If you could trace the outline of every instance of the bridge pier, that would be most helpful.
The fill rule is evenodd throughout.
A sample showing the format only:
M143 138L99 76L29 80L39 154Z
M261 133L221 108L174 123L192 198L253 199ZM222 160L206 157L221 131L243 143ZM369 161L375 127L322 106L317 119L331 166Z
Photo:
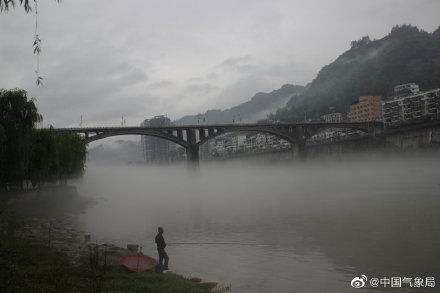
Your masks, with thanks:
M305 161L307 158L307 151L305 141L301 140L299 141L291 142L292 156L293 159L299 161Z
M189 169L194 170L198 170L199 168L199 145L197 144L193 144L189 145L190 146L186 148L187 158L187 162Z

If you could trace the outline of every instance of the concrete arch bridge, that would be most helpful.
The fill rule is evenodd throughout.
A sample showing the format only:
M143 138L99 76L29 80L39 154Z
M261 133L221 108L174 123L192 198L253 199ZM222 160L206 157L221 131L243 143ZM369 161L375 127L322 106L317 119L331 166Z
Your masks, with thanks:
M228 133L244 131L260 132L272 134L281 138L291 143L294 157L304 159L306 155L305 146L305 141L312 136L324 130L332 128L341 128L357 130L367 133L372 136L381 135L384 125L380 122L345 122L331 123L311 122L309 123L272 123L262 124L258 123L250 124L220 124L198 125L174 126L163 126L155 127L151 126L127 127L98 127L76 128L55 128L54 131L59 132L64 132L69 131L84 135L88 143L109 137L124 135L144 135L157 137L171 141L185 148L187 153L187 159L190 164L198 165L199 159L199 148L202 144L215 137Z

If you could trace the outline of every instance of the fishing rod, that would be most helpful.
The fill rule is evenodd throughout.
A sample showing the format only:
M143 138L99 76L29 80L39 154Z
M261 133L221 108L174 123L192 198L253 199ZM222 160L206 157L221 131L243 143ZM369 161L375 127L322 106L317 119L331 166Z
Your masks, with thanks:
M266 244L249 243L233 242L169 242L171 243L167 243L167 245L236 245L255 246L270 246Z

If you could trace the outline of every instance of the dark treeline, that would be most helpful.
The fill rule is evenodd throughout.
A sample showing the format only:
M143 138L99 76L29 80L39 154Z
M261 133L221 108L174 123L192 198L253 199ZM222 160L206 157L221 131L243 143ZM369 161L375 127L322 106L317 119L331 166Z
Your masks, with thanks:
M85 167L86 149L86 140L75 133L56 133L51 129L37 129L35 125L43 119L38 112L33 99L28 99L26 91L17 89L11 90L0 89L0 188L5 189L12 187L23 189L24 182L31 182L34 187L46 183L66 182L70 178L74 178L82 175Z

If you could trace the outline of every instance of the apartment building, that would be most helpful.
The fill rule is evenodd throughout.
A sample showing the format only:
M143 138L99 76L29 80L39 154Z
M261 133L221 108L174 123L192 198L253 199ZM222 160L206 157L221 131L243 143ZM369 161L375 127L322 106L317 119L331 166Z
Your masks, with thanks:
M351 105L350 108L350 121L357 122L380 121L382 120L382 103L381 96L362 96L358 98L358 102Z
M395 98L391 100L382 102L382 106L384 127L388 127L394 125L398 125L405 122L409 122L424 119L438 120L440 117L440 88L427 91L421 92L408 96Z
M167 140L155 137L142 135L141 138L141 145L144 158L146 163L165 163L169 162L169 156L170 146L171 142L167 141ZM167 117L163 115L159 115L161 116L156 116L151 119L147 119L142 122L140 126L167 126L171 125L171 120Z

